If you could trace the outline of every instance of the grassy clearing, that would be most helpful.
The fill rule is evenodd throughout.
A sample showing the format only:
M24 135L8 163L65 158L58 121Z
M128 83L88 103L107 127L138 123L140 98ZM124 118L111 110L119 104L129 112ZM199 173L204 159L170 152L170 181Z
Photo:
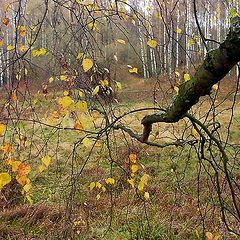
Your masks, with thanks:
M206 230L216 234L220 233L224 239L237 239L226 232L219 218L220 216L216 194L211 194L212 186L207 176L206 171L201 173L198 180L199 164L195 150L192 146L180 147L170 147L162 149L146 146L135 141L118 131L113 133L109 145L112 156L110 157L105 136L99 146L92 151L88 161L89 150L78 143L85 135L74 130L59 130L35 123L24 122L20 127L19 123L10 125L11 129L21 128L28 138L25 147L19 147L18 152L32 168L30 176L33 186L32 198L35 204L31 207L27 207L21 194L9 195L13 198L19 197L18 205L6 207L1 216L0 225L1 232L0 237L7 239L66 239L63 235L67 232L71 239L177 239L203 239L201 214L205 216L205 223ZM194 139L191 133L191 124L183 120L176 124L170 125L162 124L154 126L154 131L150 139L160 143L181 137ZM132 152L137 152L137 161L140 167L135 179L139 179L145 172L152 177L144 190L150 193L150 199L146 202L142 192L137 192L131 188L127 181L130 167L128 155ZM55 93L52 101L48 102L48 98L38 97L34 107L39 119L43 119L45 114L54 111L56 107L56 97L60 96L60 93ZM117 115L133 109L151 107L150 101L144 101L140 102L132 101L129 96L114 109ZM142 129L140 122L143 116L151 111L127 116L121 121L139 133ZM222 124L222 134L226 134L226 127L229 120L229 111L221 112L232 102L228 100L217 109L220 113L217 118ZM41 158L46 154L51 155L54 160L46 171L38 174L38 168L41 163ZM239 116L236 111L229 139L234 142L238 139ZM96 188L89 192L89 183L98 181L107 188L105 192ZM196 114L202 113L205 109L211 106L207 103L201 104L192 111ZM114 187L107 185L104 180L110 176L116 180ZM29 109L24 113L28 118L32 113L25 101L20 109ZM69 209L69 205L73 206L71 217L64 225ZM10 130L6 138L14 138L13 142L17 145L17 135L13 137ZM69 200L69 195L74 189L74 196ZM72 188L73 180L78 176L77 180ZM97 123L99 126L102 120L100 116ZM201 202L201 209L198 208L198 202ZM204 167L209 168L207 162ZM235 110L240 110L238 105ZM197 199L200 193L201 198ZM209 169L208 174L212 174Z

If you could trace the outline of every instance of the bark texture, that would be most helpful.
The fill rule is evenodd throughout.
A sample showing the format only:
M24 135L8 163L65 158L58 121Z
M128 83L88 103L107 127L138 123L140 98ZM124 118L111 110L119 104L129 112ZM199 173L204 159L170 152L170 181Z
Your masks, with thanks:
M226 76L229 71L240 61L240 17L236 16L231 19L231 24L229 32L224 42L220 44L219 48L212 50L207 53L205 58L203 62L197 69L193 77L188 81L184 83L180 86L179 91L177 95L173 97L172 103L163 111L158 112L154 114L148 115L143 118L141 123L142 123L144 127L143 134L143 140L145 143L148 139L151 130L151 126L153 123L160 122L172 123L177 122L184 117L190 108L198 102L201 96L209 95L211 91L213 85L217 83Z

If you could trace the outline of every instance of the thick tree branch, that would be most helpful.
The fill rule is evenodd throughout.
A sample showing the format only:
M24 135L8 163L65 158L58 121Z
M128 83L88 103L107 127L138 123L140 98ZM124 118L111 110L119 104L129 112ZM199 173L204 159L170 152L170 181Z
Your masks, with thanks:
M151 131L151 126L153 123L160 122L172 123L177 122L184 117L190 108L198 102L201 96L209 95L211 91L213 85L219 82L240 60L240 17L236 16L231 19L231 24L229 32L224 42L216 49L208 52L202 64L198 68L194 76L188 81L182 84L177 95L173 98L172 102L168 108L164 111L160 111L154 114L145 116L141 122L144 126L142 141L147 142L149 135Z

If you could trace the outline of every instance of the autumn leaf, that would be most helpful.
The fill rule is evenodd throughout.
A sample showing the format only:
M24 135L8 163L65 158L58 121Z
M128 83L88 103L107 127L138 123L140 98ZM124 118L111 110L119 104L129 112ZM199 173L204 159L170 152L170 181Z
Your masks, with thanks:
M10 22L9 18L5 17L2 19L2 23L7 26L9 23Z
M93 66L93 61L90 59L87 58L83 59L83 60L82 64L84 72L86 72L90 70Z
M6 185L11 182L11 176L7 173L0 173L0 190Z
M159 43L155 40L149 40L147 43L147 45L151 47L152 48L156 48L158 44Z
M29 178L25 175L21 176L17 175L16 178L17 182L22 185L24 185L30 182Z
M91 142L89 138L85 137L82 141L82 144L87 148L89 148L91 146Z
M17 94L16 90L14 90L11 95L12 102L13 101L17 101ZM20 79L19 78L19 80L20 80Z
M15 49L15 47L14 46L10 44L10 45L7 46L7 50L10 51L16 50Z
M89 186L91 192L93 190L96 185L95 182L91 182Z
M138 171L139 167L137 164L135 164L131 166L131 169L132 173L136 173Z
M2 123L0 123L0 137L3 136L6 130L6 125Z
M132 188L134 188L135 182L135 180L133 179L129 179L127 180L129 184L130 184Z
M77 122L76 124L75 122L74 129L79 130L83 130L83 127L81 123L79 122Z
M105 182L108 184L113 185L115 184L115 179L111 178L107 178L106 180L105 178Z
M43 157L42 160L42 161L46 167L48 167L52 161L52 160L51 156L47 155Z
M181 35L182 31L181 29L177 27L176 31L179 35L180 33Z
M99 84L98 86L96 86L92 92L93 97L94 96L99 92L100 88Z
M26 33L26 29L25 26L19 26L19 32L21 37L25 37Z
M189 81L190 80L190 76L187 72L185 75L184 73L184 79L185 81Z
M96 199L99 200L101 196L99 195L101 194L97 194Z
M18 176L20 177L26 175L31 171L31 167L28 165L24 163L21 163L18 167Z
M61 101L61 105L65 108L69 107L73 102L72 98L69 96L64 96Z
M122 87L121 83L117 81L116 84L118 89L121 90L122 88Z
M143 174L143 175L140 179L140 181L144 183L146 185L148 181L150 178L151 177L147 174Z
M5 145L1 147L1 149L5 155L6 154L9 153L13 151L13 148L11 144L10 143L6 143Z
M0 46L1 48L4 44L4 40L2 39L0 39Z
M207 240L213 240L213 234L210 232L206 232L206 234Z
M200 140L200 135L197 130L193 127L192 129L192 133L193 135L196 139Z
M44 171L46 169L45 165L41 164L38 168L38 169L40 173Z
M149 200L150 196L151 195L147 192L144 193L144 198L147 200Z
M194 45L194 43L195 43L193 39L189 39L188 42L188 44L190 47Z
M96 182L96 187L100 189L102 186L103 185L99 182Z
M116 39L116 42L122 44L126 44L125 40L121 39Z
M80 111L80 112L87 113L88 109L87 102L85 101L78 101L76 104L76 109Z
M145 185L143 181L140 181L138 185L138 190L141 191L143 190Z
M136 163L137 159L137 155L135 153L131 153L129 156L129 158L132 163Z
M31 190L32 186L31 183L28 183L24 185L23 190L27 193Z
M217 91L218 89L218 84L214 84L212 87L212 90Z
M138 68L133 68L129 69L129 72L132 73L136 73L137 75L138 71Z
M19 166L21 163L21 161L12 161L10 165L12 166L12 171L15 172L17 171Z

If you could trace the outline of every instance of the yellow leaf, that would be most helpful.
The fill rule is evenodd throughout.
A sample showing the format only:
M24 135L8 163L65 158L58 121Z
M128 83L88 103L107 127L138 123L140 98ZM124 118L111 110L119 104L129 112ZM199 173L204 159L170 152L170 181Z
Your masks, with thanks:
M31 206L32 204L33 206L33 201L29 194L26 196L26 198Z
M111 178L107 178L106 180L105 178L105 182L108 184L114 185L115 183L115 179Z
M194 45L194 43L195 43L193 39L189 39L188 42L188 44L190 47Z
M147 45L151 47L152 48L156 48L158 44L156 40L149 40L147 43Z
M93 66L93 61L90 59L87 58L83 59L83 60L82 64L84 72L86 72L90 70Z
M213 90L216 91L218 90L218 84L214 84L212 87Z
M0 123L0 137L3 136L6 130L6 125L2 123Z
M51 83L54 81L54 77L50 77L48 80L50 84Z
M213 240L220 240L221 239L221 235L219 234L218 234L214 236Z
M21 37L25 37L26 33L26 29L25 26L19 26L19 32Z
M144 194L144 198L147 200L149 200L150 196L148 192L145 192Z
M131 167L131 169L132 173L136 173L138 171L139 167L137 164L133 164Z
M17 171L19 166L21 163L21 161L12 161L11 164L13 173L14 172L16 172Z
M99 195L101 194L97 194L96 199L99 200L101 196Z
M89 186L91 192L93 190L96 185L95 182L91 182Z
M24 185L28 183L30 183L30 182L29 178L25 175L21 176L17 175L16 178L17 182L22 185Z
M103 185L99 182L96 182L96 187L100 189L102 186Z
M4 44L4 40L2 39L0 39L0 46L1 48Z
M47 168L50 164L52 160L52 158L48 155L47 155L43 157L42 160L42 161Z
M106 190L106 189L103 185L102 187L102 191L105 192Z
M68 77L69 76L64 75L61 75L60 78L61 81L66 81Z
M129 179L127 180L129 184L130 184L132 188L134 188L135 182L135 180L133 179Z
M176 76L179 77L180 75L181 74L177 71L175 71Z
M140 181L138 185L138 190L141 191L143 190L145 185L144 182Z
M109 86L109 83L107 79L100 81L102 87L105 87Z
M138 68L133 68L129 69L129 72L132 73L136 73L137 75L138 71Z
M182 31L181 29L177 27L176 31L179 35L180 33L181 35Z
M87 113L88 109L87 102L85 101L78 101L76 104L76 109L80 111L80 112Z
M33 57L37 57L40 56L40 53L38 49L34 49L33 51L32 49L32 55Z
M93 96L97 94L99 92L100 88L99 84L98 86L96 86L92 92L92 94Z
M184 73L184 79L185 81L189 81L190 80L190 76L187 72L185 75Z
M144 183L146 185L148 181L150 178L151 177L147 174L145 174L141 177L140 181Z
M84 54L81 52L80 51L77 55L76 59L78 60L82 58Z
M69 107L73 102L72 98L68 96L64 96L61 101L61 105L65 108Z
M4 154L9 153L13 151L12 145L10 143L6 143L5 145L1 147L1 151L2 150Z
M194 127L192 129L192 133L196 139L200 140L200 135Z
M29 48L21 43L19 49L21 52L26 52L28 49Z
M135 153L131 153L129 156L129 158L132 163L136 163L137 159L137 155Z
M9 183L10 183L11 179L11 176L7 173L0 173L0 190L6 185Z
M116 84L118 89L121 90L122 88L122 87L121 83L117 81Z
M10 44L10 45L7 46L7 50L10 51L16 50L15 49L15 47L14 46Z
M29 192L32 187L31 183L26 183L28 184L24 185L23 189L27 194Z
M46 168L42 163L38 168L38 169L40 173L44 171Z
M39 51L39 55L46 55L47 54L47 50L44 48L40 48Z
M126 44L125 40L121 39L116 39L116 42L122 44Z
M207 240L213 240L213 234L210 232L206 232L206 234Z
M91 142L89 138L85 137L82 141L82 143L85 147L89 148L91 146Z
M179 92L179 88L176 86L174 86L174 90L178 93Z

